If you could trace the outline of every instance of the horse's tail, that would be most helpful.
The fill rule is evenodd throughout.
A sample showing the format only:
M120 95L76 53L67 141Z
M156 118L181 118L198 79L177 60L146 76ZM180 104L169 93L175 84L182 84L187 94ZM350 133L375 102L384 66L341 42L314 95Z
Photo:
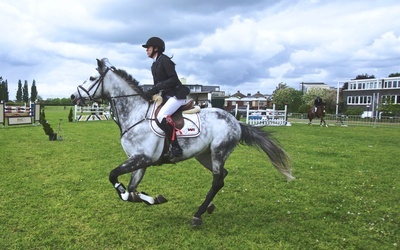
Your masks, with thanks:
M259 127L255 127L248 125L244 123L240 123L241 131L242 131L241 135L240 142L248 145L258 147L262 149L268 156L271 162L278 171L282 174L289 180L295 179L291 173L291 165L289 156L286 153L280 146L278 146L276 142L269 138L270 134L265 131L261 130Z

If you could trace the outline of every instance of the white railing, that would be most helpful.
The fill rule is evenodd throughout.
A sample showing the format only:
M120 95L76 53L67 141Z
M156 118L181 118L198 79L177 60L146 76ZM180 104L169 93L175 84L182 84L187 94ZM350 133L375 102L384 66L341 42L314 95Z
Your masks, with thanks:
M75 105L74 114L74 120L77 121L90 121L105 120L109 120L111 116L110 109L110 107L92 106L87 106L83 107Z
M379 118L370 117L372 118L363 118L359 115L342 115L326 114L324 118L327 124L331 126L361 126L384 127L395 127L400 128L400 117L396 117L382 116ZM288 121L292 123L302 123L309 124L309 119L307 118L307 114L303 113L293 113L288 115ZM317 117L316 119L312 120L312 124L319 125L320 121Z

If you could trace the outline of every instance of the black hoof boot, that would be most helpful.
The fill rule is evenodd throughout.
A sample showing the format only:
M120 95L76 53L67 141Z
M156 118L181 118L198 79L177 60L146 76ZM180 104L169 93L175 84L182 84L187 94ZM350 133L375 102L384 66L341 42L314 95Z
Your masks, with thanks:
M212 214L216 207L215 206L213 203L210 203L207 208L207 210L208 214Z
M191 224L193 227L197 227L201 225L202 223L202 218L194 217L193 216L191 223Z
M155 204L160 204L168 202L168 200L162 195L157 195L154 200L155 200L154 204L157 205Z

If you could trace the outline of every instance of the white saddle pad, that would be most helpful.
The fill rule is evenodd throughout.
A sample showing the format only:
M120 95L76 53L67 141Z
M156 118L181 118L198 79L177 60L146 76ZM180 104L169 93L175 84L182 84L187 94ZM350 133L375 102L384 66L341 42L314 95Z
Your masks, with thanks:
M187 114L183 113L184 123L184 124L183 128L177 131L176 132L177 137L197 137L200 133L201 126L200 121L199 113L189 114ZM155 102L152 108L151 119L149 120L150 126L153 132L159 136L163 138L165 134L164 132L156 123L155 118L156 120L155 113L156 109L158 105Z

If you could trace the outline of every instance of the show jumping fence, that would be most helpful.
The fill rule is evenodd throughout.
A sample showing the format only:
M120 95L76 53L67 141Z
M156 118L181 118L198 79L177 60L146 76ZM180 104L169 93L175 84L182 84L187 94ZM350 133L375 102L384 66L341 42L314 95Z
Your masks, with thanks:
M93 103L93 105L91 106L87 106L83 107L75 105L74 112L74 121L94 121L105 120L109 120L111 116L110 107L102 107L97 104L98 103Z
M291 124L287 122L287 108L286 104L284 110L276 110L274 104L272 109L266 109L250 110L248 105L247 107L246 114L246 123L251 125L254 126L290 126Z
M365 118L361 118L361 116L353 115L342 115L326 114L324 118L328 126L360 126L383 127L389 127L400 128L400 117L392 117L386 116ZM307 114L303 113L293 113L288 115L288 120L292 123L301 123L308 124L309 122L308 117L307 119ZM319 125L319 119L315 119L311 121L313 125Z
M7 107L5 103L0 103L0 124L2 124L2 128L6 126L6 120L8 126L20 125L33 124L36 122L39 122L40 118L40 104L38 103L30 103L29 106L8 106Z

